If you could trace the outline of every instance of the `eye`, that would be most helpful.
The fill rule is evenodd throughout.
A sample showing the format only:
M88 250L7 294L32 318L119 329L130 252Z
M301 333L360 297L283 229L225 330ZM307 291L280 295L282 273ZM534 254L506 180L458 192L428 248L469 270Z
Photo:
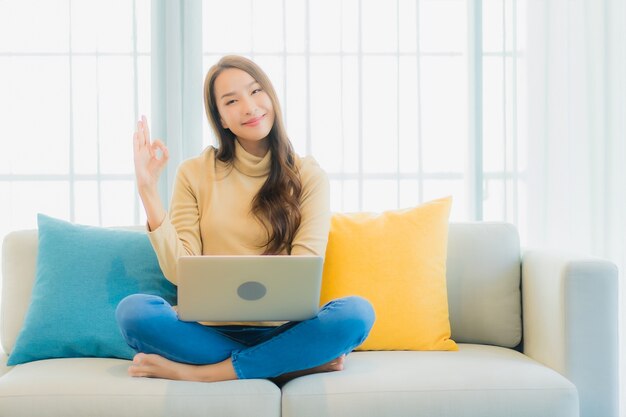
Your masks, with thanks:
M256 88L258 89L253 90L252 94L255 94L259 92L264 91L260 88Z
M226 107L227 106L235 102L237 100L232 99L234 100L230 100L225 103Z

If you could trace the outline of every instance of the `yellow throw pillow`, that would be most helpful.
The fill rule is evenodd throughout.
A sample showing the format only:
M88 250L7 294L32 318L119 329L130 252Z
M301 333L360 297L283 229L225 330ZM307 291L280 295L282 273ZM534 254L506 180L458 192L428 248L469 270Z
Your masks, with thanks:
M358 350L458 350L456 343L451 339L446 282L446 267L448 220L452 198L448 197L426 203L414 208L384 212L380 214L361 213L333 214L324 265L321 304L337 298L353 295L362 296L371 302L376 312L376 321L368 337Z

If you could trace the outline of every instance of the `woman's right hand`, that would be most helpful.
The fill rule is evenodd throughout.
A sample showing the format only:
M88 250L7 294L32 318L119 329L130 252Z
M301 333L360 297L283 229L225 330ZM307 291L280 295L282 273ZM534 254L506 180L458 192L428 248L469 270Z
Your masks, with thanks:
M142 119L137 124L137 128L133 137L134 161L137 186L140 193L147 190L152 191L156 191L159 177L169 158L169 153L167 148L161 140L150 141L150 133L146 117L142 115Z

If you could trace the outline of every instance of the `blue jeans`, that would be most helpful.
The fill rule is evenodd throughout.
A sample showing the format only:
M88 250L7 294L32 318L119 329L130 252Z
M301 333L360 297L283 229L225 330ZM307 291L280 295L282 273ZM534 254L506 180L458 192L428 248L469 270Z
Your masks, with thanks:
M116 316L121 332L129 346L138 352L157 354L176 362L199 365L218 363L230 357L236 373L239 379L276 377L283 374L319 366L350 352L365 341L373 324L375 317L373 308L367 300L354 296L334 300L323 306L316 317L302 322L290 322L277 327L241 326L205 326L198 323L180 321L169 303L160 297L152 295L134 294L123 299L117 307Z

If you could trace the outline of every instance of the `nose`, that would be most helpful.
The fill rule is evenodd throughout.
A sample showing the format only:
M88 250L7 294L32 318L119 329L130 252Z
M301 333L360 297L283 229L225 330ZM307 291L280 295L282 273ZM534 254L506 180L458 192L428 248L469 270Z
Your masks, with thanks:
M243 109L246 115L251 115L255 114L257 109L257 105L255 101L252 97L246 97L243 101Z

